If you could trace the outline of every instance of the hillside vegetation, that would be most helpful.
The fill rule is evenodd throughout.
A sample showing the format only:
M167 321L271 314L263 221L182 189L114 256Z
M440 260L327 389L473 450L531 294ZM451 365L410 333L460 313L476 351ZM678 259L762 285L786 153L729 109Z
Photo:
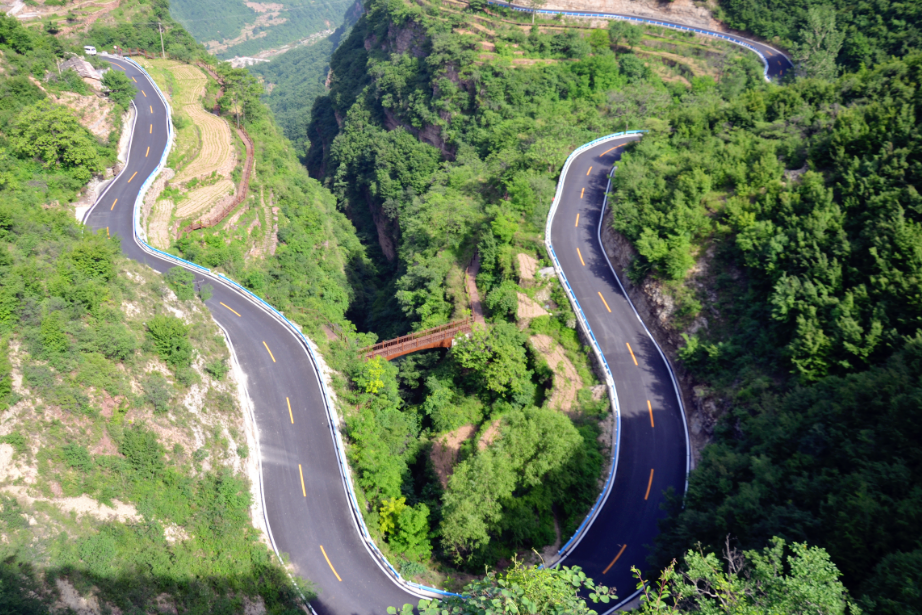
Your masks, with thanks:
M919 613L922 372L922 207L918 196L922 67L914 5L883 2L820 5L720 1L727 23L789 46L798 66L782 83L765 83L758 59L734 46L686 34L617 23L607 29L514 13L479 3L373 0L330 58L330 89L305 113L285 90L268 95L298 146L286 139L262 98L267 90L250 73L219 63L170 18L166 2L125 1L79 39L22 28L14 19L0 19L3 70L0 83L0 269L0 399L4 405L1 452L20 475L0 478L4 595L14 612L40 611L51 582L60 579L121 609L148 609L164 593L178 609L242 611L258 599L273 613L296 607L296 590L250 526L248 493L224 350L182 274L160 280L119 258L112 239L83 232L64 203L114 161L114 139L97 140L28 78L56 91L80 90L71 76L54 77L55 60L85 41L160 51L159 21L172 63L204 62L226 85L217 110L256 141L256 171L249 198L224 224L177 238L168 249L240 280L305 327L334 369L359 503L375 540L405 577L457 589L465 575L512 562L465 587L470 600L420 605L421 612L469 613L483 607L564 613L587 612L588 601L612 598L578 570L533 568L533 553L565 540L584 517L607 470L610 413L575 327L577 322L555 277L541 278L543 225L562 163L575 146L627 127L649 131L620 161L610 197L613 235L630 247L620 267L656 312L687 390L689 406L708 440L684 497L673 493L649 560L646 612ZM390 362L360 360L361 346L471 315L474 290L482 300L487 321L452 349L425 351ZM264 81L311 95L318 87L317 63L299 84L291 61L265 68ZM61 512L80 498L112 506L128 523ZM254 221L267 225L277 214L277 249L255 251ZM50 139L52 122L64 123L72 139ZM113 105L131 95L121 84L111 82ZM320 46L292 58L324 60ZM206 102L214 104L218 85L208 78Z
M782 41L794 45L798 65L785 84L766 84L756 60L677 33L614 26L608 33L554 20L517 26L511 13L493 17L451 6L370 1L363 17L333 56L330 94L317 100L311 113L309 167L335 193L374 258L351 312L358 327L388 337L455 319L467 306L455 282L476 251L481 256L477 284L498 334L515 315L517 291L524 289L515 255L524 251L543 257L538 242L559 167L571 149L600 135L627 128L650 130L623 158L612 189L613 229L636 250L627 268L631 281L670 300L673 333L686 333L675 358L698 394L693 407L710 408L710 438L683 502L677 497L650 564L658 570L700 541L708 551L722 551L726 536L743 549L764 548L773 536L820 545L843 572L845 583L870 612L911 612L918 578L918 531L919 435L913 432L920 410L917 356L919 351L920 215L915 190L919 148L917 124L920 57L912 51L914 21L896 22L896 4L878 18L879 28L861 28L871 50L855 62L839 51L869 8L796 10L776 22L791 24ZM504 438L458 465L441 501L440 546L461 565L483 562L502 545L518 547L541 542L504 520L520 509L521 484L504 493L496 459L516 460ZM482 399L485 417L500 401L527 409L529 402L511 387L493 398L471 388L470 368L489 388L491 359L465 364L464 345L422 372L423 357L396 361L397 391L428 413L442 394L429 377L455 361L454 395ZM482 495L474 513L481 529L453 524L453 514ZM562 300L543 323L567 330L567 309ZM366 495L381 489L383 479L368 479ZM409 504L418 487L402 488ZM361 451L365 435L352 435Z
M345 23L339 26L333 34L306 46L302 46L275 57L269 63L260 63L247 68L263 82L266 92L262 98L272 111L276 121L286 136L297 148L299 157L304 158L310 146L307 131L310 122L312 101L325 92L325 84L329 71L329 63L333 52L342 40L345 33L355 21L350 11Z
M408 575L423 571L431 548L437 569L478 571L516 553L560 543L577 528L597 495L610 439L610 411L601 399L575 327L576 320L556 278L535 278L535 269L548 265L540 241L559 166L571 149L647 114L640 108L626 112L618 96L635 96L649 107L665 104L693 88L733 97L762 78L759 65L733 47L680 34L631 28L617 32L569 28L554 20L535 27L505 24L481 15L394 2L368 2L366 12L333 55L330 93L316 101L311 113L309 169L325 178L373 258L361 275L349 314L359 329L386 338L448 322L471 312L464 279L473 276L488 313L488 325L451 350L420 353L387 364L359 363L342 367L359 389L346 398L358 409L346 417L354 469L371 511L368 516ZM403 510L414 519L393 529L388 518ZM682 61L667 63L655 58L664 52ZM479 270L468 268L476 253Z
M356 0L284 0L269 2L249 2L242 0L223 0L205 3L194 0L175 0L169 4L171 15L211 52L220 58L227 59L236 56L252 56L262 51L278 48L306 38L313 34L334 29L339 26L346 11Z
M52 102L36 84L72 44L26 28L6 16L0 18L0 92L0 343L0 569L2 610L12 613L41 613L57 601L76 610L84 598L99 608L149 612L161 607L186 612L242 611L246 604L263 604L268 612L285 612L298 604L299 592L251 523L250 454L225 340L185 277L177 271L163 277L120 256L118 241L103 231L94 234L76 222L71 205L86 181L114 162L114 143L94 137L68 108ZM125 109L118 79L105 79L120 109ZM85 82L62 79L52 87L81 90Z

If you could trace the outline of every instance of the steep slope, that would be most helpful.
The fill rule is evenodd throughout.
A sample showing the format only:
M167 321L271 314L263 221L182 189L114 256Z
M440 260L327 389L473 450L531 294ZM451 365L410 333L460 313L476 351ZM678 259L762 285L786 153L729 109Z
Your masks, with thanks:
M340 25L347 10L355 0L324 0L319 2L300 0L283 0L276 2L248 2L241 0L223 0L206 4L189 0L174 0L170 5L171 15L213 54L222 59L229 59L236 56L252 56L263 57L265 53L292 47L316 34L327 35Z

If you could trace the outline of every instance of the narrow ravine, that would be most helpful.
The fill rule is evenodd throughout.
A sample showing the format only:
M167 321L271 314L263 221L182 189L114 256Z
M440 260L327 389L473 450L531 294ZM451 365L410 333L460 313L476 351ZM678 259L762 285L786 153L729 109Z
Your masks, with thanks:
M387 607L416 601L424 592L403 587L367 538L351 489L335 412L323 381L323 372L306 339L273 308L224 277L149 248L136 233L138 197L159 172L170 144L171 127L168 107L153 81L135 64L117 57L107 60L138 82L137 115L125 170L108 187L85 217L86 225L120 236L124 254L161 272L179 264L197 273L197 282L212 284L215 294L206 302L215 320L227 332L246 380L246 389L258 431L263 520L277 553L287 553L296 572L319 586L319 598L311 604L318 614L386 613ZM620 416L611 481L578 534L564 545L562 563L581 566L598 581L624 589L635 586L629 567L644 565L645 546L654 540L664 489L684 490L688 452L682 403L672 382L671 369L624 294L597 238L609 173L623 145L638 136L612 136L579 151L564 168L546 238L554 253L558 273L569 289L603 363L610 367L612 391ZM772 49L737 40L764 57L767 77L776 76L788 67L786 58Z

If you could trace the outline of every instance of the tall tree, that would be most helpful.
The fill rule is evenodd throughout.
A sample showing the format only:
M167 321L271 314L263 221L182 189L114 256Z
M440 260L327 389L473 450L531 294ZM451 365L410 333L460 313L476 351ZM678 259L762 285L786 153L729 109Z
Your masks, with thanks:
M407 604L399 611L394 607L388 607L387 612L393 615L408 615L418 612L422 615L478 615L484 613L504 613L558 615L595 615L595 611L590 609L585 599L580 596L580 591L586 591L592 602L606 604L615 599L614 590L603 586L598 586L578 567L563 567L548 568L524 565L516 559L512 568L500 573L490 571L483 580L474 581L465 587L460 597L452 597L443 601L421 600L416 611L412 605Z
M844 33L837 30L836 25L836 13L832 7L823 5L808 9L806 24L801 30L801 42L792 47L798 76L823 79L832 79L836 76L837 70L836 59L844 41Z
M787 614L810 615L837 615L860 612L848 598L847 592L839 579L840 573L824 549L799 543L786 547L784 539L772 538L771 546L762 550L741 552L730 547L728 537L724 555L725 567L715 554L689 550L685 559L685 572L676 572L674 563L665 570L658 583L637 585L644 593L641 610L644 615L657 615L663 613L700 613L704 615L756 615ZM637 568L634 573L640 578Z

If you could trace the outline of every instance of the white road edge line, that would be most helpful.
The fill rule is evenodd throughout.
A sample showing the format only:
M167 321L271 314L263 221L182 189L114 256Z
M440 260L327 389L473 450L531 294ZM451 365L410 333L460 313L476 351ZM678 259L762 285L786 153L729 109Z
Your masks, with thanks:
M436 599L442 596L455 594L409 582L402 578L373 543L358 509L357 501L351 491L347 476L351 476L345 456L343 443L335 426L338 417L333 409L330 396L323 380L317 360L313 355L312 343L283 316L272 307L236 283L220 274L215 274L208 269L156 249L139 240L144 233L139 226L138 213L138 203L142 202L151 181L162 169L168 152L172 144L171 108L156 85L143 68L129 58L124 58L142 72L165 106L168 135L167 146L158 165L146 180L138 194L133 210L134 241L144 252L164 262L175 264L191 270L218 283L237 294L269 315L295 337L306 354L318 380L326 409L340 467L340 473L346 495L350 502L350 511L353 522L360 535L360 540L372 559L390 581L402 590L418 598ZM313 611L310 603L306 605Z

